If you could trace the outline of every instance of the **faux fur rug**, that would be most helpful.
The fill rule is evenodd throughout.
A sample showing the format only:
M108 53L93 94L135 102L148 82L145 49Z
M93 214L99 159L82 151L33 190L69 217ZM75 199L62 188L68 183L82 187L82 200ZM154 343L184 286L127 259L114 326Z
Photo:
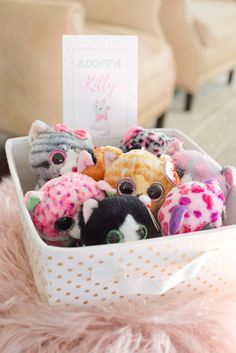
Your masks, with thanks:
M148 305L136 307L130 304L125 307L105 307L95 311L84 310L74 306L60 306L52 307L40 301L33 283L32 276L25 254L22 242L22 230L19 218L14 191L10 179L5 179L0 185L0 237L1 241L0 252L0 353L7 353L227 353L235 353L236 341L236 293L211 293L207 296L198 297L180 302L178 298L174 297L165 302Z

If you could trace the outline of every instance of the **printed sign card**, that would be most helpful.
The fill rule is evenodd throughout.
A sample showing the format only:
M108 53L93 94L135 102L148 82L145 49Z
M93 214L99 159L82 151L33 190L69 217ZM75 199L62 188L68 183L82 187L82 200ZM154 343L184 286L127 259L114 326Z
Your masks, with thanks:
M110 138L115 139L119 139L130 126L136 124L137 118L137 36L113 36L67 35L63 37L63 89L64 111L64 123L74 129L83 128L87 130L98 142L100 139L103 144L108 142Z

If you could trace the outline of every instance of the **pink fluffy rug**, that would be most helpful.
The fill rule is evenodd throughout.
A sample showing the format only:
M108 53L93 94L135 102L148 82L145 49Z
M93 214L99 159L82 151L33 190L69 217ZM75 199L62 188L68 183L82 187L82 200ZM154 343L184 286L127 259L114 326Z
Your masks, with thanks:
M110 307L102 308L96 311L83 310L73 306L61 306L51 307L47 304L40 301L35 288L22 243L22 230L16 204L16 199L11 181L6 178L0 185L0 202L1 206L0 219L0 236L1 240L0 253L0 353L7 353L167 353L236 353L236 293L216 293L183 301L174 297L165 302L161 302L142 307L135 307L131 305L124 307Z

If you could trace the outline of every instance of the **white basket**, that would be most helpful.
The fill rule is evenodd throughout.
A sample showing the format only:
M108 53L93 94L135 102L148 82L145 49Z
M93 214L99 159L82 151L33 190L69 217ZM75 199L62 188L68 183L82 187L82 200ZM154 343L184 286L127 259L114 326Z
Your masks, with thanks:
M94 246L78 248L64 248L48 246L40 238L32 222L23 200L23 196L26 191L33 189L36 182L36 178L30 169L28 161L29 143L28 137L9 139L6 144L6 149L9 166L18 198L21 216L24 227L24 242L38 291L43 300L47 300L50 304L63 303L74 303L91 307L106 303L113 303L120 301L153 300L157 295L166 296L170 291L177 294L189 292L195 295L199 291L210 290L218 290L235 281L236 249L236 226L232 225L213 230L174 236L170 236L127 243ZM177 130L161 129L170 136L174 136L183 141L185 149L194 149L203 150L181 132ZM228 224L236 224L236 215L228 220ZM231 206L236 203L231 200Z

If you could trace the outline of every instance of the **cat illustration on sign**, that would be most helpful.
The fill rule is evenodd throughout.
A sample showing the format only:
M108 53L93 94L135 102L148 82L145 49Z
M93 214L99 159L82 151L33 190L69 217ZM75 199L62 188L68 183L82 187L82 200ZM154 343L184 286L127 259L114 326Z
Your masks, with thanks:
M109 134L111 130L108 120L108 115L110 108L110 106L108 106L105 99L98 100L98 99L94 102L95 119L90 127L91 129L96 131L98 133L103 136L105 136Z

